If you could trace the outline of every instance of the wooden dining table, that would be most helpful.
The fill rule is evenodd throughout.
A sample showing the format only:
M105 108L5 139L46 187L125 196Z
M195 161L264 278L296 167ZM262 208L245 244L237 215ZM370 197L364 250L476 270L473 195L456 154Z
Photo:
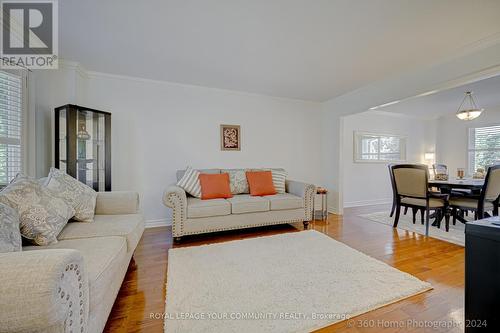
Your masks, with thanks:
M479 179L465 178L461 179L455 178L450 178L447 180L428 180L429 187L439 188L442 193L451 193L452 189L463 189L470 190L474 193L479 194L484 184L484 179ZM464 223L468 222L461 216L457 216L457 219ZM433 225L437 223L435 221Z
M453 189L462 189L479 190L483 187L484 183L484 179L479 179L465 178L461 179L455 178L450 178L447 180L429 180L428 184L431 187L436 187L440 189L450 190Z

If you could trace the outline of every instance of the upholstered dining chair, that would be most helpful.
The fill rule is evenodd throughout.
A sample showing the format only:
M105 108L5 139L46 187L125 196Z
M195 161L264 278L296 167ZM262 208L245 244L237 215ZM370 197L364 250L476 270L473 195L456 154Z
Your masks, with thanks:
M393 166L397 164L389 164L388 166L391 183L393 195L393 199L392 206L390 214L390 217L393 217L397 204L397 194L392 167ZM421 223L424 224L424 209L421 209L412 208L413 223L415 224L416 220L416 215L420 209L421 214ZM404 211L405 216L409 207L408 206L404 206L405 210Z
M442 214L445 216L446 223L449 227L449 215L447 211L448 203L448 194L430 193L428 183L429 174L427 165L403 164L391 165L396 194L396 206L395 211L396 215L394 221L393 227L396 228L399 222L401 207L409 207L413 209L424 209L426 213L425 220L426 237L429 233L430 212L433 211L437 213L437 215Z
M459 214L461 211L468 210L474 211L474 220L485 218L485 212L491 211L493 215L498 215L498 211L500 196L500 165L495 165L490 167L489 166L485 179L485 181L480 194L478 197L457 197L449 199L449 204L452 210L453 222L454 224L458 218L463 222L465 221L459 218Z

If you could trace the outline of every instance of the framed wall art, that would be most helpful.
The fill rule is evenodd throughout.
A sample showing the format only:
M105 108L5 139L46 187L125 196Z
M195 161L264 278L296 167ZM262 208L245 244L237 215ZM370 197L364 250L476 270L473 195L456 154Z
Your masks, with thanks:
M221 151L241 151L241 130L239 125L220 125L221 147Z

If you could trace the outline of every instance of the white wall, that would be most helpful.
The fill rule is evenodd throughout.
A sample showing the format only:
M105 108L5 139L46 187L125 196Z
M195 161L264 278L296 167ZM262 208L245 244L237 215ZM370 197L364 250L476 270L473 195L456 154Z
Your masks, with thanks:
M289 171L289 178L316 183L320 183L320 104L214 89L90 72L81 75L81 69L69 76L67 69L63 69L60 73L38 78L37 109L44 121L40 135L46 145L48 115L56 106L68 103L81 103L89 107L112 112L112 185L114 190L136 190L142 195L142 207L147 220L161 222L170 219L169 210L162 205L162 194L167 186L175 181L175 171L189 165L198 168L282 167ZM224 152L220 150L219 124L241 124L242 151L238 152ZM39 160L41 177L51 163L48 159L49 153L45 152ZM70 88L61 89L60 84L75 87L76 92Z
M436 157L436 162L448 165L449 174L455 174L457 168L465 168L467 171L468 163L467 159L468 137L468 128L495 125L500 125L500 106L495 108L489 108L479 117L471 121L466 121L460 120L453 114L442 117L437 120Z
M424 163L424 152L434 151L434 138L432 134L435 130L434 122L406 116L384 112L371 111L343 117L343 130L342 151L341 155L343 167L343 197L344 207L349 207L392 202L392 191L387 167L387 163L355 163L353 158L354 152L354 131L362 131L376 133L401 135L407 137L407 162L412 163Z

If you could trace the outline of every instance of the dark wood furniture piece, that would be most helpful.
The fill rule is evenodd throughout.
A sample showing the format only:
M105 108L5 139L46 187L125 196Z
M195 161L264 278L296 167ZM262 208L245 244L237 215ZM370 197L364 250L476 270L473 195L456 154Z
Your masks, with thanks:
M392 166L397 165L395 164L389 164L388 166L391 183L393 194L393 199L392 206L390 214L390 217L393 217L395 211L397 206L397 194L394 177L392 170ZM413 224L417 223L416 222L416 215L420 210L421 214L421 224L424 224L424 219L425 209L421 208L423 209L412 208L412 212ZM404 209L404 213L406 216L409 206L407 206L403 205Z
M430 211L434 211L437 215L436 219L440 220L439 218L441 215L445 217L447 228L449 227L449 216L447 208L448 204L448 195L429 192L428 177L429 179L428 167L424 165L407 164L391 165L393 181L393 190L395 191L396 199L395 218L393 226L395 229L399 221L401 207L407 207L412 208L415 218L415 211L424 209L426 213L425 223L426 225L426 236L429 236L429 231Z
M450 206L452 211L453 220L454 224L457 219L463 223L467 222L458 213L466 210L470 210L474 212L476 220L487 217L486 212L491 211L493 215L498 215L498 211L500 192L500 165L496 165L488 168L486 176L479 195L474 197L462 197L452 198L450 201Z
M465 230L465 333L486 332L500 332L500 317L497 312L500 307L500 226L492 223L500 223L499 217L492 217L487 219L466 223Z
M88 185L97 191L111 191L111 113L71 104L55 108L55 167L65 172L69 175Z

